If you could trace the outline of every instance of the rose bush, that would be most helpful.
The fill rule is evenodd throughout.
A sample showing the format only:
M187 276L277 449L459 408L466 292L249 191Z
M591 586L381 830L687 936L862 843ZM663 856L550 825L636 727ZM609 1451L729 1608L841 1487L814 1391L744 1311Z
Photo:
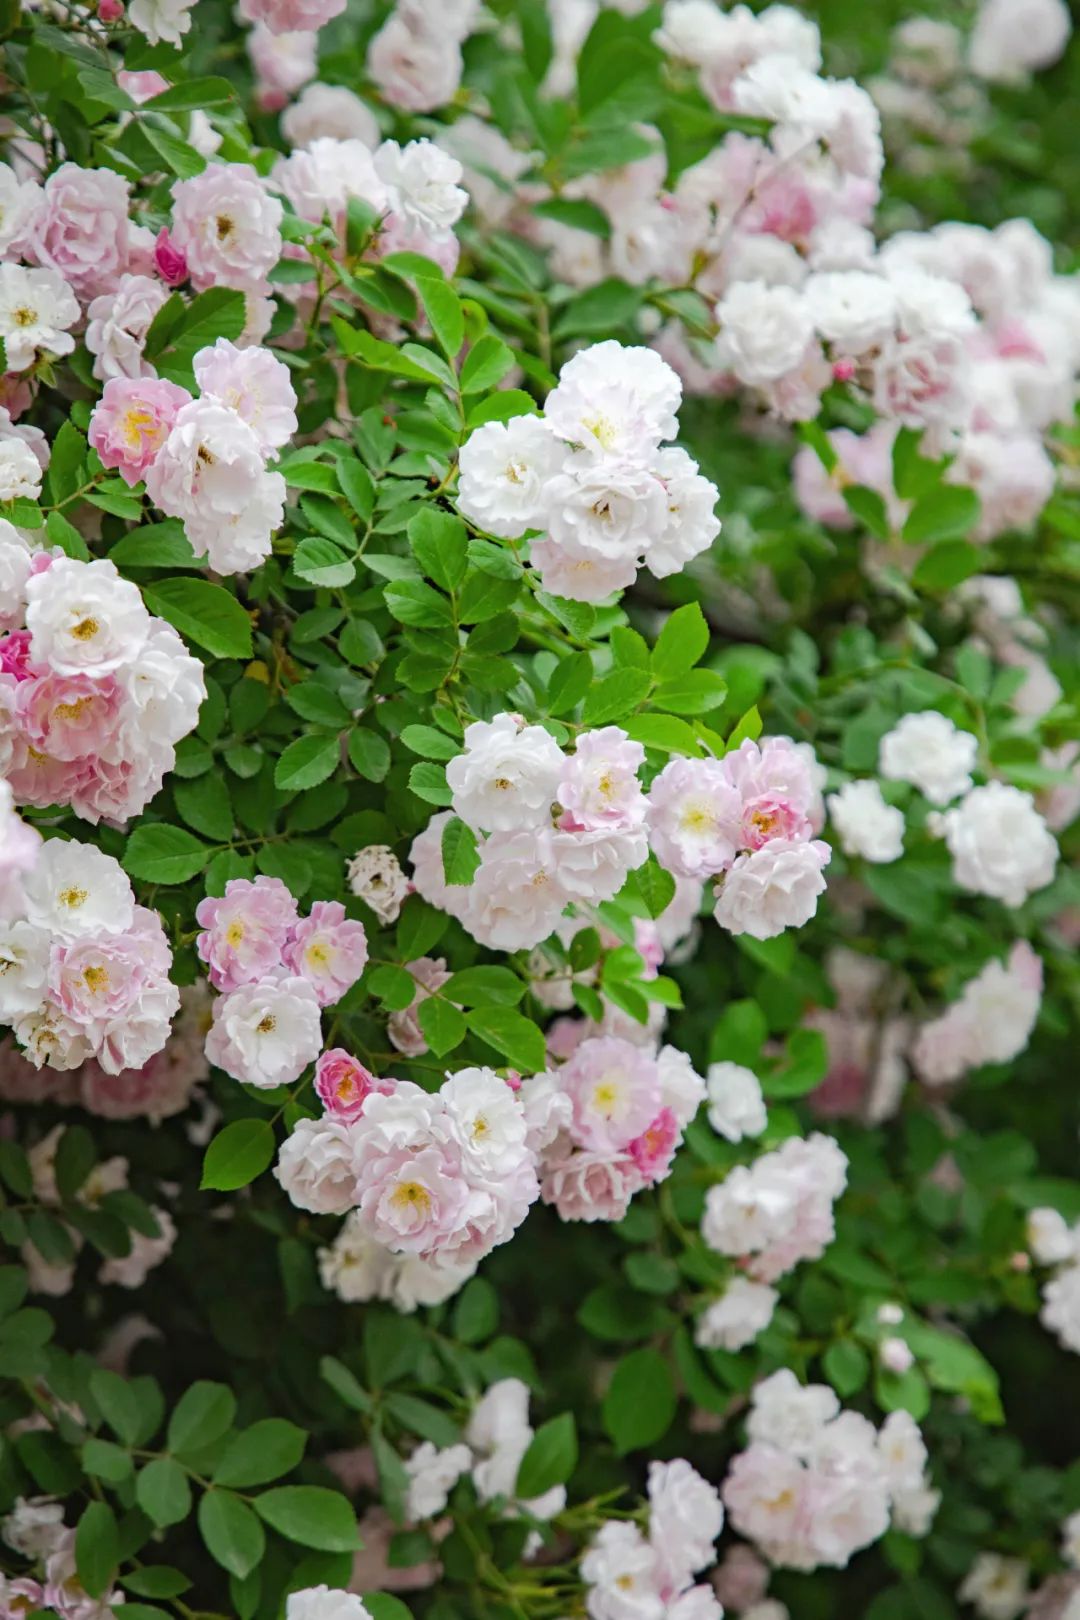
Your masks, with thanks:
M0 199L0 1421L0 1615L259 1620L804 1620L1079 1619L1080 1440L1067 1395L1080 1346L1080 1185L1072 1063L1077 1044L1080 282L1070 272L1079 177L1063 112L1080 85L1064 0L981 0L934 19L901 8L626 0L303 0L54 0L1 14L6 76Z

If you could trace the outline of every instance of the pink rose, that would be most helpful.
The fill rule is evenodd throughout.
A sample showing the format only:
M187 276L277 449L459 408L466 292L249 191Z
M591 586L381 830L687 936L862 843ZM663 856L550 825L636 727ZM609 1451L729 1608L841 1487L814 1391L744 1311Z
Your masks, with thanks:
M599 1153L577 1151L544 1166L541 1181L541 1199L548 1204L553 1204L564 1221L619 1221L625 1216L632 1196L643 1185L637 1165L629 1154L609 1156Z
M313 904L309 917L296 924L284 953L284 961L291 970L311 984L321 1006L331 1006L342 998L362 974L368 958L366 933L362 923L348 919L341 903L320 901Z
M264 25L272 33L277 35L305 31L317 31L345 9L345 0L240 0L239 13L246 21Z
M664 1107L642 1135L630 1143L627 1150L641 1175L644 1185L649 1186L654 1185L665 1178L670 1168L681 1134L677 1120L671 1108Z
M341 1047L324 1051L316 1064L314 1087L327 1113L348 1124L360 1117L367 1097L375 1090L387 1094L393 1087L393 1081L380 1081L355 1058Z
M163 379L118 377L108 381L91 418L88 433L89 442L98 453L105 467L116 470L131 487L140 482L168 436L180 408L192 399L186 389Z
M17 717L25 736L36 749L58 760L75 760L90 756L107 756L117 747L117 733L125 694L115 674L96 679L83 675L47 675L22 681L17 692Z
M154 266L158 274L167 286L174 288L182 285L188 278L189 271L185 254L174 244L167 227L163 227L155 240L154 253Z
M172 244L185 255L195 291L202 291L214 286L222 286L264 295L269 291L268 274L281 256L282 240L279 227L284 212L280 201L268 193L252 166L234 163L210 163L202 174L175 183L172 190L173 200Z
M210 981L217 990L228 992L261 979L282 967L285 949L298 920L296 902L284 883L278 878L260 876L253 880L237 879L227 882L224 897L204 899L196 909L196 919L204 931L197 937L197 952L207 965Z
M43 189L44 206L33 227L32 252L37 264L56 270L83 302L114 289L126 269L129 251L128 236L129 184L110 169L85 169L74 163L65 163L48 178Z

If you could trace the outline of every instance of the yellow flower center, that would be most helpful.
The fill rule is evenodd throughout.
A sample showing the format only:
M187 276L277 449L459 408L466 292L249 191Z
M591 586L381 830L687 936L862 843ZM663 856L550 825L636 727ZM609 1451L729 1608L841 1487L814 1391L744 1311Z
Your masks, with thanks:
M431 1202L430 1193L420 1184L413 1181L400 1182L391 1197L392 1204L399 1209L411 1208L426 1213L430 1207Z
M100 628L99 622L91 615L77 623L72 629L71 633L74 639L85 642L90 640L99 634Z
M88 897L88 891L72 886L60 892L58 899L63 906L69 909L75 909L83 905Z
M83 978L88 990L95 995L105 992L109 986L109 976L106 968L100 965L91 965L84 970Z

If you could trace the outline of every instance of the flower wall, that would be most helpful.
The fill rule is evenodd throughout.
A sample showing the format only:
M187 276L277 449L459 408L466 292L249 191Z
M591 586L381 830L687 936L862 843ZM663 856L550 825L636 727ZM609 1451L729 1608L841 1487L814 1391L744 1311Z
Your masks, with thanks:
M45 0L4 10L0 186L0 1620L51 1612L66 1620L824 1620L1080 1620L1080 1434L1069 1397L1080 1341L1077 1044L1080 280L1073 274L1079 177L1070 122L1080 70L1064 0L960 0L939 18L904 7L571 0Z

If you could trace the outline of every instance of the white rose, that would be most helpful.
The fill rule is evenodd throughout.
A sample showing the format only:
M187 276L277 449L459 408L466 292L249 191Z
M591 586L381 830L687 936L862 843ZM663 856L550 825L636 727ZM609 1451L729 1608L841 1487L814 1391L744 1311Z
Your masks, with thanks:
M848 782L838 792L828 796L829 815L845 854L859 856L877 864L895 861L902 855L905 822L902 811L887 804L876 781L868 779Z
M724 1061L711 1064L707 1072L706 1083L709 1102L708 1119L714 1130L730 1142L735 1143L747 1138L760 1136L767 1126L767 1111L759 1081L752 1071L738 1063Z

